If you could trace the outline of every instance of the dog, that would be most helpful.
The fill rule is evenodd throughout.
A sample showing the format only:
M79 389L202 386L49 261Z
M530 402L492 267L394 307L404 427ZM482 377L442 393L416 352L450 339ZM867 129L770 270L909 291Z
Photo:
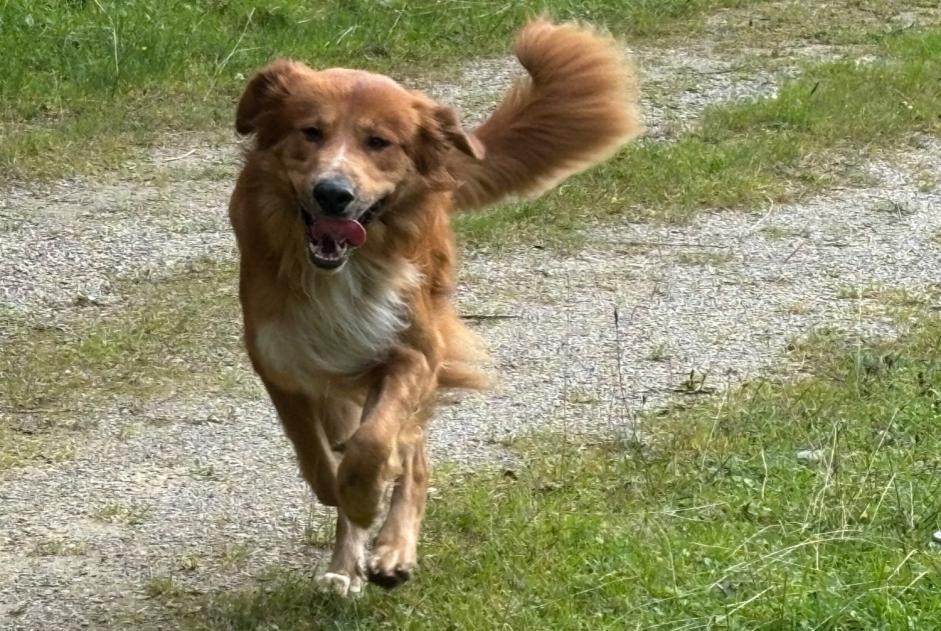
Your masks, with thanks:
M615 40L587 26L536 19L518 33L514 52L529 76L516 81L486 121L470 132L461 126L456 111L381 75L350 69L314 70L296 61L278 59L251 76L237 105L235 131L250 138L228 211L240 253L239 290L247 352L294 447L302 475L322 503L337 508L336 538L331 560L320 581L343 596L360 592L366 579L388 589L409 580L416 568L419 531L425 508L428 471L424 436L437 391L445 388L486 388L485 354L477 337L465 326L453 306L456 248L449 222L453 212L485 207L508 197L535 196L612 154L641 130L633 70ZM380 515L385 515L366 560L369 528Z

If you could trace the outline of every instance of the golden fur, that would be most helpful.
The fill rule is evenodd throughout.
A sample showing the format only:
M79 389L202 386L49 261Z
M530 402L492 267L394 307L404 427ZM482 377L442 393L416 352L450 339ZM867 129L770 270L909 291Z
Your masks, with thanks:
M530 76L515 83L496 110L477 130L463 131L454 110L379 75L339 68L317 72L298 62L279 60L258 72L247 85L236 112L236 131L254 136L229 206L241 256L240 292L248 353L269 393L298 456L302 473L322 502L338 507L337 542L324 582L344 594L360 590L365 573L376 583L391 587L407 579L415 567L417 537L424 510L426 481L424 431L437 389L447 387L479 388L487 381L478 368L483 355L476 337L466 328L449 301L454 288L455 246L448 219L453 210L483 207L511 195L536 195L572 174L608 156L640 131L633 74L614 41L586 27L536 20L521 31L514 50ZM369 224L366 243L346 255L338 270L327 272L312 264L306 221L320 221L325 211L311 197L312 186L328 177L343 176L354 188L353 214L381 207L381 214ZM391 500L368 563L365 558L366 530L381 512L384 495L392 487Z

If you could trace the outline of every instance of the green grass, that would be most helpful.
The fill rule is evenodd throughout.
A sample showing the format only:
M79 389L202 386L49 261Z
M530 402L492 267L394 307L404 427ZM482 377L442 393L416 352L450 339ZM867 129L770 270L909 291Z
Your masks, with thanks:
M95 519L104 522L127 526L138 526L145 522L150 511L145 507L137 505L130 505L114 503L110 503L102 506L95 511L91 516Z
M72 446L64 444L58 440L41 435L37 435L33 429L25 430L18 428L13 420L14 416L0 413L0 478L7 471L28 463L39 461L54 462L69 458L73 452Z
M161 281L126 281L118 293L126 297L121 304L90 314L79 311L79 315L54 327L42 327L13 314L1 320L5 336L0 340L0 397L13 413L38 413L51 420L81 414L117 397L135 404L145 403L154 396L176 394L195 386L204 392L236 390L249 375L243 360L239 314L236 296L237 278L233 265L199 261Z
M851 344L832 334L795 346L793 359L803 361L811 374L797 382L755 381L710 402L647 417L641 424L645 440L584 444L558 436L539 437L517 445L524 461L513 474L450 474L434 482L446 497L431 502L422 548L422 569L414 583L390 595L374 588L359 602L347 603L319 593L309 575L282 571L257 589L204 596L199 614L181 614L188 627L218 629L634 629L872 629L927 629L941 626L941 548L929 542L941 523L941 435L936 428L941 409L941 319L923 320L918 330L900 341Z
M51 461L69 457L80 443L82 423L93 422L95 412L119 402L133 410L160 398L182 397L191 392L237 396L258 391L243 350L240 313L237 301L237 272L233 264L198 260L158 281L144 279L120 281L116 293L124 297L120 304L102 308L87 306L63 319L54 326L44 326L14 313L0 314L0 403L0 473L39 461ZM133 422L122 427L117 438L125 440L142 431L143 425ZM24 426L18 419L41 419L40 423Z
M171 130L230 129L234 103L247 75L275 56L293 56L319 66L344 65L410 73L441 70L468 56L505 54L512 35L529 17L546 8L559 18L584 18L610 27L614 33L636 37L659 35L669 31L694 32L701 16L710 9L748 4L756 0L548 0L536 3L510 3L494 0L338 0L259 3L248 0L206 0L195 2L88 0L1 0L0 10L0 111L0 171L8 177L54 176L120 166L140 146Z
M878 48L884 58L869 64L846 62L810 64L800 78L784 84L776 97L714 106L706 111L700 127L670 143L648 140L630 145L614 159L573 180L541 200L505 205L481 214L457 217L456 226L465 238L475 245L537 240L564 243L579 239L573 232L587 223L615 216L683 222L702 209L763 206L770 200L787 201L853 175L853 165L872 151L902 142L914 132L939 133L941 124L937 103L941 101L941 29L882 37ZM833 166L848 163L846 169Z
M877 43L882 35L901 32L916 26L924 26L932 22L931 13L937 11L937 2L933 0L836 0L824 3L799 0L783 0L756 5L731 17L726 32L717 44L718 51L739 50L743 47L765 49L777 45L784 47L814 44L855 47L864 50L870 44ZM938 14L934 13L933 22L937 22ZM919 16L912 21L907 16Z

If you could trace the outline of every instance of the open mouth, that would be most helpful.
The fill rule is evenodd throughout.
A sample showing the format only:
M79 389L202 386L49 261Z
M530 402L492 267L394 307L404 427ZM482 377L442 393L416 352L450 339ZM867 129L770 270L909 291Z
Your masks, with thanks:
M339 269L345 263L352 251L365 243L367 236L365 226L378 215L380 202L369 208L359 219L315 216L302 207L301 214L306 228L308 256L313 264L321 269L332 270Z

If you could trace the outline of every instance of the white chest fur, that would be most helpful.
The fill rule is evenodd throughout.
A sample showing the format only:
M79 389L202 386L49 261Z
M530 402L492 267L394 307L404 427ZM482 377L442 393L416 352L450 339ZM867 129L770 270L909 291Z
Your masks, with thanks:
M403 263L393 266L357 261L354 256L340 272L331 275L311 274L305 289L307 296L288 305L278 318L259 326L255 341L258 354L268 370L299 388L310 384L310 380L323 373L349 375L359 373L381 359L396 341L409 322L409 310L404 297L418 282L418 275L411 265Z

